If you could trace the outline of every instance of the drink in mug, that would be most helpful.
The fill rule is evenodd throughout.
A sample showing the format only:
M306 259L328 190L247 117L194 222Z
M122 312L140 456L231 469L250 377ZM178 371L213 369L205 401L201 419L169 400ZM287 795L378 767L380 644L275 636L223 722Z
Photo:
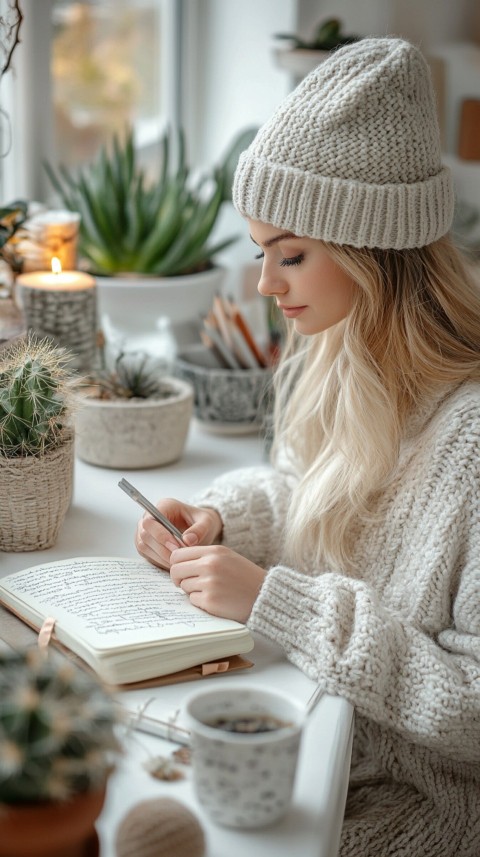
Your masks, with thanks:
M285 694L252 686L230 687L225 689L200 691L188 698L186 706L186 715L192 743L193 784L197 798L212 820L224 826L240 828L255 828L270 824L280 819L286 812L291 802L302 730L305 717L305 708Z

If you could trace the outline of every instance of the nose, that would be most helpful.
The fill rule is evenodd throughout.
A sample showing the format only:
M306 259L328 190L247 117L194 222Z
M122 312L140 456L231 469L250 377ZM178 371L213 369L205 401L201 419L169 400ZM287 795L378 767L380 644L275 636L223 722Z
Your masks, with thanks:
M278 266L264 258L263 262L261 275L257 287L258 292L263 296L268 297L281 294L285 294L288 290L288 285L282 275L282 271Z

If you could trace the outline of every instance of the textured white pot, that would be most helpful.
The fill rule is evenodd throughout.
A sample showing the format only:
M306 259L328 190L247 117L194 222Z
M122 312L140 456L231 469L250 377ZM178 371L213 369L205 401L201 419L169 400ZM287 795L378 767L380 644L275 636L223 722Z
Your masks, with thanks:
M199 321L211 308L215 294L221 290L227 272L221 266L194 275L161 278L131 274L117 277L96 277L99 324L108 341L116 348L125 346L129 350L144 350L156 356L167 356L168 349L198 341Z
M156 467L178 460L182 455L186 441L193 408L193 389L188 383L176 378L170 377L165 379L175 391L172 396L162 399L103 400L86 397L76 416L76 455L88 463L104 467L127 469L140 469Z
M331 51L302 49L282 48L275 48L273 52L276 65L294 75L296 79L301 79L331 55Z

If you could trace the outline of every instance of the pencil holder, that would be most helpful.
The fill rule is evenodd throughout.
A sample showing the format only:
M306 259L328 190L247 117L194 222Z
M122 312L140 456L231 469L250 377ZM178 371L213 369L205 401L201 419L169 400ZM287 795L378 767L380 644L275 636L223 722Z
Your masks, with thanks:
M221 434L240 434L264 431L272 405L271 376L271 368L231 369L221 367L210 350L201 344L189 346L179 352L176 361L176 373L194 387L194 415L199 425L206 430Z

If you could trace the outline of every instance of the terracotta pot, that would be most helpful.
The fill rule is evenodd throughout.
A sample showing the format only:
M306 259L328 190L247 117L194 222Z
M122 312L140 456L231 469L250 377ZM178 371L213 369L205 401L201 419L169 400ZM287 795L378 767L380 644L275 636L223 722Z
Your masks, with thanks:
M127 469L141 469L165 465L179 459L183 452L193 409L193 388L185 381L173 377L164 379L171 385L174 392L170 398L157 399L104 400L86 397L76 416L76 452L79 458L91 464L105 467Z
M74 434L70 431L61 446L38 457L32 455L14 458L0 458L0 550L12 552L32 551L47 549L54 545L70 504L73 489L74 447Z
M78 795L65 803L43 803L22 805L0 805L0 857L95 857L99 854L98 839L94 826L95 821L101 812L105 798L105 790Z

